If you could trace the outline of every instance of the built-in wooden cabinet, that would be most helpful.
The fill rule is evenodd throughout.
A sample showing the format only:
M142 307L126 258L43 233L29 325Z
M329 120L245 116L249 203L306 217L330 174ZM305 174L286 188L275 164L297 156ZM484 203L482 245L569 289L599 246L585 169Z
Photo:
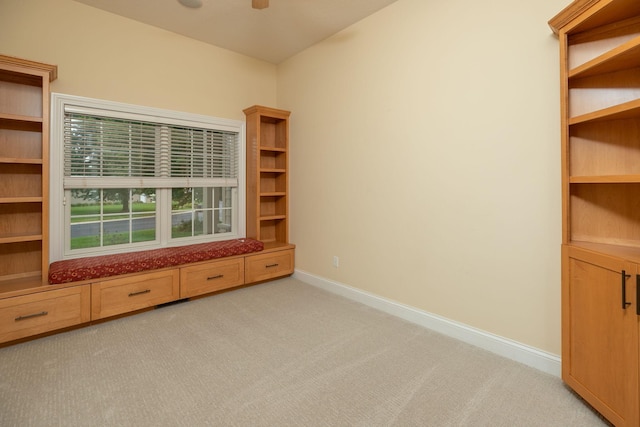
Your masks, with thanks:
M639 348L640 290L640 120L640 0L576 0L548 22L560 40L562 175L562 244L562 379L616 426L640 426Z
M46 277L48 266L48 194L49 172L48 168L49 130L49 85L56 77L57 70L55 66L0 55L0 293L20 287L40 286L42 279Z
M132 312L183 299L206 294L238 286L277 278L292 274L294 266L294 246L288 242L288 124L289 112L255 105L245 111L247 118L247 236L264 241L264 251L159 270L148 271L98 280L49 285L47 279L49 263L48 251L49 123L49 84L56 78L57 68L53 66L0 55L0 344Z
M208 294L244 285L261 282L290 275L294 270L294 245L282 245L254 253L216 259L157 270L152 270L101 279L55 285L44 285L40 288L5 293L0 300L0 344L62 329L154 307L163 304Z
M290 112L261 106L254 106L244 110L246 117L246 138L247 142L246 159L247 186L246 191L246 220L247 237L263 241L268 247L288 243L288 205L289 201L288 176L289 120Z
M616 426L638 426L639 349L638 342L637 290L638 265L617 257L586 250L576 246L565 245L563 249L563 302L565 306L563 313L563 378L569 385Z

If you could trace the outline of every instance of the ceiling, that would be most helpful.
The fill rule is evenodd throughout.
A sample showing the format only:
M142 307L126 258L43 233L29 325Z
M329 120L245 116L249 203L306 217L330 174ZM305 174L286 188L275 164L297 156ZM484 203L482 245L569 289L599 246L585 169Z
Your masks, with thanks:
M78 2L217 46L275 64L279 63L312 45L323 40L358 21L395 2L397 0L271 0L268 8L260 10L252 8L252 0L202 0L202 7L193 9L184 6L176 0L76 0Z

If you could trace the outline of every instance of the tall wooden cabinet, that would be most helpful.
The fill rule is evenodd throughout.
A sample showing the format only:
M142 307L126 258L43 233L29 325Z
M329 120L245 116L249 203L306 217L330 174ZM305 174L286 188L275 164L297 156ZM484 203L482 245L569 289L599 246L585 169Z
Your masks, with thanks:
M247 258L245 265L245 280L252 282L261 281L292 274L294 270L294 246L289 241L288 233L289 223L289 150L289 111L281 110L257 105L245 109L246 123L246 236L263 242L267 251L263 254Z
M563 232L562 242L562 379L616 426L640 426L639 333L640 299L640 0L576 0L548 22L560 40Z
M48 168L49 146L49 85L56 77L58 69L54 66L0 55L0 294L7 289L13 289L19 281L28 287L31 280L37 285L46 277L48 266L48 194L49 172Z
M246 204L247 216L247 237L255 238L262 241L266 244L288 243L288 168L289 122L290 112L261 106L253 106L243 110L246 116L247 162L247 200Z

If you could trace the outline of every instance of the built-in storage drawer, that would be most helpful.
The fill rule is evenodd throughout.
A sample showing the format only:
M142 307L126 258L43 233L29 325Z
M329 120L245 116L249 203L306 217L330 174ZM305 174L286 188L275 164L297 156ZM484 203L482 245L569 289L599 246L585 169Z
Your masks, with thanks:
M0 300L0 342L5 342L84 323L90 321L90 285L83 285L37 293Z
M257 255L250 255L245 258L245 283L251 283L288 275L293 273L294 263L294 249L270 252Z
M180 269L180 297L184 298L213 292L244 284L244 258L236 258L234 259L208 262L207 263L185 267Z
M142 309L179 299L179 269L174 269L141 274L123 278L103 281L92 284L91 309L91 319L94 320Z

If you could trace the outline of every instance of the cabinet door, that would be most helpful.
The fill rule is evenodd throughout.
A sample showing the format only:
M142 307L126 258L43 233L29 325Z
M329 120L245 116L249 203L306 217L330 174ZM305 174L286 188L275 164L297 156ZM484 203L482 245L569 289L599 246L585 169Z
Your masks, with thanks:
M636 277L638 267L621 259L602 255L568 246L563 248L564 277L563 282L563 379L597 410L617 426L638 426L638 350L638 322L636 292Z

